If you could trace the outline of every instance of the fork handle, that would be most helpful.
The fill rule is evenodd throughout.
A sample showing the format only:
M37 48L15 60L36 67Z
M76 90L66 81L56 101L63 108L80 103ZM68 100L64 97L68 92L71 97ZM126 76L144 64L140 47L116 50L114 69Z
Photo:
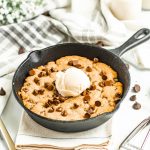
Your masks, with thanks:
M0 116L0 130L5 141L7 145L9 150L16 150L15 147L15 145L8 132Z

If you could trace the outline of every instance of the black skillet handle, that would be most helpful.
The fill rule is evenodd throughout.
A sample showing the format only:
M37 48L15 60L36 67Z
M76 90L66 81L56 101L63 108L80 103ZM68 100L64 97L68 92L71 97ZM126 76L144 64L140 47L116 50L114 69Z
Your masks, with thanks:
M149 39L150 39L150 29L144 28L142 29L141 29L138 31L124 43L124 44L117 48L110 50L111 52L119 56L123 55L125 52L133 48L146 41Z

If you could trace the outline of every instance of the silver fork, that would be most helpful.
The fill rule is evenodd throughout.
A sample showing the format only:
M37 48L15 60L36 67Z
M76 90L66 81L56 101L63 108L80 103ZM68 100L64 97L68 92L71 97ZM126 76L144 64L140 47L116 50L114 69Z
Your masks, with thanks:
M15 150L15 145L8 132L0 116L0 130L5 141L7 145L9 150Z
M149 117L145 119L129 134L121 144L119 148L121 150L125 149L126 150L144 150L143 148L147 140L150 133L150 117ZM145 127L149 126L149 129L143 141L142 142L141 146L139 147L138 147L134 145L129 143L135 136L136 135L145 128L147 128Z

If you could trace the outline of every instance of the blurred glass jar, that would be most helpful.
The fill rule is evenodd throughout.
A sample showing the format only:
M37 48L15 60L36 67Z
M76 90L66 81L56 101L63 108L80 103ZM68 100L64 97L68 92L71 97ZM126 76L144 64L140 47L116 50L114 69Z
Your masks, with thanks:
M115 17L119 19L120 20L127 20L136 19L139 15L141 13L142 5L142 0L111 0L110 4L110 8Z
M142 0L142 8L145 10L150 10L150 0Z

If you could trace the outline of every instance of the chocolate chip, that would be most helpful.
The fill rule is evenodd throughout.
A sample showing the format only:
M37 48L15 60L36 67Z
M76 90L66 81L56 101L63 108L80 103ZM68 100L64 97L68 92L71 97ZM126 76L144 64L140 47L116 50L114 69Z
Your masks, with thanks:
M72 60L68 62L68 65L73 66L73 61Z
M55 110L58 112L62 112L63 108L61 107L59 107Z
M18 54L22 54L26 52L25 51L23 47L20 47L18 53Z
M94 58L93 61L95 63L96 63L100 60L98 58Z
M64 110L64 111L60 114L64 117L68 115L67 111Z
M58 70L56 68L52 67L51 70L51 72L57 72Z
M48 102L46 102L50 105L54 102L52 100L48 100Z
M49 103L45 103L44 106L46 108L50 107L49 106Z
M92 72L92 69L89 65L86 69L87 72Z
M92 98L88 95L85 95L83 99L87 101L88 101Z
M46 72L43 71L39 73L38 76L39 77L41 77L46 76Z
M53 100L53 104L57 106L60 102L59 100L55 99Z
M137 93L139 92L141 88L140 89L140 85L136 84L135 84L133 88L133 91Z
M54 108L52 107L50 107L48 111L50 113L54 112Z
M44 89L40 89L39 91L38 89L38 94L43 95L44 93Z
M112 86L113 85L113 81L112 80L108 80L104 82L105 86Z
M37 94L38 96L38 90L35 89L32 93L32 94L36 96Z
M38 84L40 83L38 78L36 77L35 76L34 81L37 85Z
M83 96L87 95L87 91L86 90L82 92L81 95Z
M95 90L96 89L96 85L91 85L90 88L90 90Z
M29 75L31 76L35 75L35 71L33 69L29 71Z
M136 99L136 95L132 95L130 98L131 101L135 101Z
M95 101L95 106L100 107L101 106L101 102L99 101Z
M52 91L54 89L53 85L47 82L44 84L44 87L50 91Z
M0 92L0 96L2 96L6 95L6 93L4 89L2 88L4 87L1 87Z
M139 110L141 108L141 104L137 102L135 102L132 107L134 108L132 109Z
M76 109L80 106L76 103L74 103L73 106L74 109Z
M73 66L79 69L82 69L84 67L80 64L78 64L76 65Z
M89 113L85 113L84 118L86 118L86 119L90 118L91 115Z
M107 76L106 75L102 75L102 79L105 80L107 80Z
M105 83L103 82L99 82L99 86L102 87L106 86L105 85Z

